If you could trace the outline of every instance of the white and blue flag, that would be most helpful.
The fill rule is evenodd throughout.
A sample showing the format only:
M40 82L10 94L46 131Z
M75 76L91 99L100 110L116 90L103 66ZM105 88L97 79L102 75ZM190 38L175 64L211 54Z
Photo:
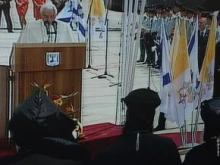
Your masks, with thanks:
M85 40L86 30L85 26L84 15L82 6L79 1L80 0L70 0L65 3L65 7L62 10L57 16L56 19L67 23L70 23L72 30L76 30L78 34L79 39L80 41L84 41Z

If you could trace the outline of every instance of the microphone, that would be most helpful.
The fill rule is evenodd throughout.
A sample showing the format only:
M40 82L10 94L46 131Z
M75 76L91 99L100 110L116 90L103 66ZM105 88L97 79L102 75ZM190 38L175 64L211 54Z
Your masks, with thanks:
M52 21L52 25L54 29L55 34L57 34L57 21Z
M44 24L46 28L47 34L50 34L50 23L47 19L45 22L44 20Z

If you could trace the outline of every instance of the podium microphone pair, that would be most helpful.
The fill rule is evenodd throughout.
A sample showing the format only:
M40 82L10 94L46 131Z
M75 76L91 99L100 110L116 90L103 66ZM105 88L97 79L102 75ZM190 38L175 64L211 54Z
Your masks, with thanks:
M51 36L53 34L55 34L55 38L54 42L56 42L57 34L57 21L52 21L52 23L50 23L47 19L45 22L44 20L44 25L45 25L48 37L48 42L50 42ZM51 32L50 29L50 25L52 25L54 29L54 32Z

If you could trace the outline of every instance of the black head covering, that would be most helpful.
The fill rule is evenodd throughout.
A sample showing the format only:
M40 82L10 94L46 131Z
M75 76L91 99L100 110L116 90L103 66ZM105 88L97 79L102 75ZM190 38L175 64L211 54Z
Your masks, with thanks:
M136 106L143 105L147 105L154 108L158 107L160 105L161 101L157 92L154 91L149 88L142 88L134 90L127 95L124 99L122 99L128 107L133 105Z
M202 101L201 108L201 117L204 122L204 140L207 141L213 138L214 137L220 137L220 98L212 98L214 99L207 100L203 102Z
M134 90L127 95L122 101L124 101L127 107L126 121L124 129L124 133L128 133L128 132L144 130L152 131L153 127L153 122L155 113L155 109L160 105L161 101L157 92L154 91L149 88L140 88L142 89L138 89Z
M37 145L37 142L41 140L44 137L57 137L72 141L76 141L72 135L72 130L76 127L76 123L66 115L62 111L61 109L56 106L50 98L41 91L37 91L32 95L25 100L22 104L15 108L12 118L9 123L9 129L12 133L14 142L18 145L24 148L28 148Z

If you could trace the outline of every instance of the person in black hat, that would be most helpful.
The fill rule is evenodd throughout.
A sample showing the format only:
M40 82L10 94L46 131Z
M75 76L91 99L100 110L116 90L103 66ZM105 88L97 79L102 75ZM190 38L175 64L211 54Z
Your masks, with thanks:
M192 149L186 154L185 159L183 163L185 165L219 165L220 163L220 98L212 98L214 99L204 101L201 105L201 117L204 122L204 133L203 140L204 138L204 143L197 146Z
M126 114L126 120L124 125L122 134L118 141L114 145L109 146L98 154L94 160L93 164L96 165L115 165L130 164L139 165L143 164L154 165L181 165L181 160L175 144L172 140L167 138L162 137L152 134L155 111L156 108L160 105L161 101L157 92L154 91L149 88L143 88L134 90L127 95L122 101L126 105L127 109Z

